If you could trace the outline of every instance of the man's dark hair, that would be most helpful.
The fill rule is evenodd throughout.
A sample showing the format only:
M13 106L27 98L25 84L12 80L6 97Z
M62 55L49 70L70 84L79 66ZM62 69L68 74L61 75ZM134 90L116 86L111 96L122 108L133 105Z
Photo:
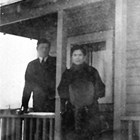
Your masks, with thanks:
M74 45L71 49L71 56L75 50L81 50L81 51L84 55L85 56L86 56L86 52L87 53L85 48L82 46L78 45Z
M44 38L40 38L39 40L38 38L37 46L42 43L45 43L49 45L50 48L51 43L50 45L50 41L48 41L48 40Z

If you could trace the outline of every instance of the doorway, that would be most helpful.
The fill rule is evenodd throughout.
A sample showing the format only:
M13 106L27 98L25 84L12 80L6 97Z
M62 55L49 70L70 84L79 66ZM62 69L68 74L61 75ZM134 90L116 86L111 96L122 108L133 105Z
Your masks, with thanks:
M106 87L105 93L105 97L101 99L99 99L99 103L103 104L106 103L113 103L113 64L113 31L104 31L106 32L88 34L79 36L73 37L68 38L67 51L67 68L70 68L71 64L71 55L70 57L71 48L75 45L80 45L80 46L85 48L87 52L87 56L86 61L89 65L95 67L98 71L103 82L105 83Z

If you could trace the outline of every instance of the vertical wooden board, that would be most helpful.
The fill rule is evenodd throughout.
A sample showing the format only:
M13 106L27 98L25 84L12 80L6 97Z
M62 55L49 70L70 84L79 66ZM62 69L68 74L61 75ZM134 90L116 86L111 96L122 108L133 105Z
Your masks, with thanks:
M128 122L126 121L121 121L121 140L129 139L128 138Z
M114 48L115 54L115 58L114 63L115 61L114 71L115 75L114 76L114 140L119 140L121 136L120 135L120 131L121 125L120 116L123 114L125 114L126 94L126 49L127 31L126 33L127 25L127 0L116 0L115 3L115 50Z
M21 140L22 138L22 122L21 118L16 118L16 140Z
M39 122L39 118L37 118L36 121L36 129L35 140L38 140L39 138L39 127L40 123Z
M30 118L30 124L29 128L30 126L29 135L29 139L32 140L33 138L33 134L34 136L33 132L33 128L34 130L33 125L33 118Z
M6 136L6 119L4 118L2 118L2 122L1 133L1 140L5 140Z
M47 128L49 126L45 124L47 124L47 121L45 117L43 120L43 140L47 140L48 136Z
M135 121L133 121L132 130L132 134L133 140L138 140L139 138L139 121L137 120Z
M10 127L11 127L10 124L10 118L5 118L7 119L6 128L6 140L10 140L10 134L11 136Z
M54 119L50 118L50 122L48 123L50 123L49 130L49 140L53 140L53 120Z
M132 121L129 121L128 124L128 140L132 140Z
M23 140L26 140L27 138L27 118L24 118L24 131L23 136Z
M12 118L12 127L11 125L12 132L11 130L12 134L11 132L12 136L11 140L15 140L15 132L16 134L15 125L15 118Z
M65 11L61 10L59 12L58 10L58 15L57 32L57 64L56 81L56 95L55 112L55 138L53 139L58 140L60 140L61 134L61 126L60 109L60 100L57 89L58 86L61 78L62 73L64 70L66 66L66 24L65 26L66 15Z

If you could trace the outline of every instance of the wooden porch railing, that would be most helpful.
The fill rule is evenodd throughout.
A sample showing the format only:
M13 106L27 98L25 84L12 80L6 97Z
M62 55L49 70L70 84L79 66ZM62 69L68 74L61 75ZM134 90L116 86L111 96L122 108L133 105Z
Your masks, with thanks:
M140 140L140 116L122 116L121 119L121 140Z
M30 114L22 115L0 115L0 140L53 140L54 138L54 123L55 113L28 113Z

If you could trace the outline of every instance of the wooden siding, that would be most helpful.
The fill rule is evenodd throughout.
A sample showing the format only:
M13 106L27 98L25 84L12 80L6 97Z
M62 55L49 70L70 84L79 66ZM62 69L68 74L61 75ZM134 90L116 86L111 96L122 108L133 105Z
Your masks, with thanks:
M127 7L127 15L128 13L127 22L127 55L126 74L126 92L127 96L126 101L126 114L130 115L133 114L140 114L140 1L138 0L133 1L133 2L130 0L128 0Z

